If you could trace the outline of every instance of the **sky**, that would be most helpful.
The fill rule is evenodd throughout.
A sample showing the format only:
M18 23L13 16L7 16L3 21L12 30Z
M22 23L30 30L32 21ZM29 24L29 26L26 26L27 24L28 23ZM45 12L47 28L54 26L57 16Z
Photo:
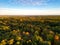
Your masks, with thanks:
M60 0L0 0L0 15L60 15Z

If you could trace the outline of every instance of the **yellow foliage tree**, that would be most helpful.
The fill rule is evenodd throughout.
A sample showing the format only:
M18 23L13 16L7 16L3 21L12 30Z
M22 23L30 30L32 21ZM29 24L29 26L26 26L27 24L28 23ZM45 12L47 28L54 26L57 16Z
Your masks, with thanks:
M1 43L1 45L6 45L6 40L2 40Z
M8 44L12 45L14 43L14 39L10 39L8 42Z

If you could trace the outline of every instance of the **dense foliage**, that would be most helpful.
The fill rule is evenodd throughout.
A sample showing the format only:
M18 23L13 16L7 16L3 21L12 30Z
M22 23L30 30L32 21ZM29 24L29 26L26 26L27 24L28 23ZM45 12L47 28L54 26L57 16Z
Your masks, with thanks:
M34 17L33 16L31 17L32 16L28 17L22 17L16 16L18 17L14 16L9 16L11 17L7 16L5 17L3 16L1 17L0 18L0 45L60 45L60 18L56 17L57 18L53 17L48 18L50 17L42 17L38 16Z

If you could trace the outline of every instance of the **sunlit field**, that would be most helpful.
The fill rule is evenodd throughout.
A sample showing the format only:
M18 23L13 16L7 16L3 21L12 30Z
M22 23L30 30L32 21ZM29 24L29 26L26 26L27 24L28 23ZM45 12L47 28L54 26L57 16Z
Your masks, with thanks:
M60 45L60 16L0 16L0 45Z

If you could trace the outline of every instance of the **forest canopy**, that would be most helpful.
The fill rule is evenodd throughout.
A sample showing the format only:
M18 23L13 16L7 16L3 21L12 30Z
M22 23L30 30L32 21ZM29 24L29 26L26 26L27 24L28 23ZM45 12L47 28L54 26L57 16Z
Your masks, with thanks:
M60 16L0 16L0 45L60 45Z

